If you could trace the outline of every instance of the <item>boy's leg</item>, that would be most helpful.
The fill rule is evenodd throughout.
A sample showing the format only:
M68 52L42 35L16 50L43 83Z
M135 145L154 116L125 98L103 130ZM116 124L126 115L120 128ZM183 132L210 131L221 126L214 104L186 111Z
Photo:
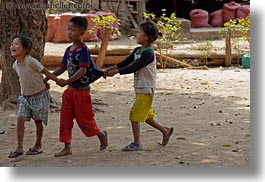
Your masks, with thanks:
M90 137L97 135L101 132L94 118L94 114L95 115L93 111L92 104L91 96L89 92L90 91L76 91L75 93L74 106L75 104L74 111L76 120L79 127L81 129L85 136Z
M29 155L34 155L42 153L41 146L42 148L42 144L41 142L43 134L43 125L41 120L35 120L36 132L36 141L33 147L28 150L26 154Z
M17 127L16 131L17 133L17 137L18 149L17 147L16 152L23 152L23 142L24 134L25 126L24 128L25 122L26 120L23 118L18 118L17 121Z
M64 148L53 156L58 157L72 154L71 144L72 136L72 132L74 115L73 111L74 111L72 103L73 98L71 96L71 91L68 87L68 89L64 91L62 98L62 106L60 116L60 134L59 139L60 137L60 142L64 142Z
M34 119L36 130L36 140L34 145L30 148L29 149L26 154L29 155L34 155L42 153L41 146L42 148L42 144L41 142L43 134L43 122L46 126L48 122L49 101L49 97L48 92L44 91L43 91L34 96L27 99L28 103L27 105L29 108L30 112L30 116L33 120Z
M140 146L141 146L140 137L140 123L139 122L131 121L132 129L133 134L134 142L135 143Z
M106 131L102 131L97 135L100 141L101 145L100 146L100 150L102 150L106 149L108 145L107 132Z
M32 149L38 150L41 149L42 145L41 142L43 134L43 125L41 120L37 120L35 121L36 129L36 142Z
M134 151L143 150L143 149L140 139L140 123L135 121L131 121L132 128L133 138L134 138L133 141L134 142L132 142L128 145L123 148L122 150L125 151Z
M131 143L122 150L125 151L130 151L139 150L143 150L143 149L140 138L140 122L144 122L147 115L149 111L149 109L152 103L152 96L151 96L147 94L136 94L136 98L134 103L131 109L129 118L131 122L133 137L133 142Z
M169 128L162 125L157 121L155 119L151 118L149 119L148 119L145 121L146 123L160 131L163 135L163 139L162 144L164 146L168 143L169 139L173 132L173 128Z
M26 102L27 104L28 100L24 98L26 97L20 96L19 99L19 107L17 115L17 119L16 134L18 147L17 148L15 151L10 153L9 157L17 157L17 156L22 154L23 152L23 143L24 133L25 127L24 129L25 121L30 119L30 109L28 108Z
M157 121L155 119L151 118L152 119L147 119L145 122L154 128L155 128L161 132L162 132L163 135L167 135L168 133L168 131L166 130L170 129L163 126Z
M97 135L100 141L100 150L104 150L108 145L107 132L105 131L101 131L97 125L97 124L94 118L94 113L92 107L92 103L91 96L88 90L87 92L82 91L78 91L74 93L76 97L74 100L75 110L75 115L77 123L79 127L84 134L85 136L90 137Z
M60 142L67 143L71 143L72 139L72 129L74 125L74 116L75 118L74 111L74 107L73 102L74 98L72 96L72 90L68 88L64 91L64 92L62 96L62 104L60 115L60 129L59 138Z
M56 155L53 156L58 157L64 156L67 155L71 155L72 153L71 143L69 142L65 142L65 146L64 147L60 152L54 154Z
M11 152L10 153L8 157L11 158L16 158L22 155L24 151L23 150L23 144L24 132L25 128L24 130L24 125L26 120L23 118L18 118L17 121L17 126L16 130L17 134L17 142L18 146L16 150Z

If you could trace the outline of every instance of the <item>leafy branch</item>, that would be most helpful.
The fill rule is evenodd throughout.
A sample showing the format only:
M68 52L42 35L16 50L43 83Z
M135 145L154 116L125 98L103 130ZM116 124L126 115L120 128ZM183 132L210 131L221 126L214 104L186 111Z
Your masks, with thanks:
M118 27L120 25L120 20L115 17L112 15L108 15L106 16L97 16L93 18L91 18L92 22L96 23L95 24L93 27L88 30L89 35L90 34L93 34L95 30L100 29L104 29L102 30L109 29L111 30L111 34L113 38L119 38L117 37L121 36L121 32L119 31ZM114 24L118 25L118 26L114 26L116 25Z
M238 31L242 33L242 38L247 41L250 42L250 34L249 34L251 22L250 24L250 15L249 15L245 18L240 18L232 19L225 23L224 26L226 31L229 30L229 29ZM218 32L223 33L224 30L221 30Z
M168 57L168 50L173 48L174 47L173 43L179 41L181 38L181 32L182 28L181 25L181 21L178 19L177 18L175 13L173 13L168 17L166 16L165 9L162 9L163 12L156 22L157 26L159 30L162 34L162 36L158 38L158 40L156 42L157 45L159 50L160 60L160 64L162 68L165 68L168 60L172 60L172 59ZM144 13L143 16L152 20L155 21L156 17L155 14L151 13ZM162 53L162 49L166 50L165 51L165 57Z

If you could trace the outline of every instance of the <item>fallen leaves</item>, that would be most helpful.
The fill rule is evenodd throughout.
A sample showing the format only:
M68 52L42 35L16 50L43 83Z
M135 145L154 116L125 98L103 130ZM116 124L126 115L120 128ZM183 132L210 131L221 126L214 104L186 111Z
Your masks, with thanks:
M246 133L245 136L246 137L250 137L252 135L250 133Z

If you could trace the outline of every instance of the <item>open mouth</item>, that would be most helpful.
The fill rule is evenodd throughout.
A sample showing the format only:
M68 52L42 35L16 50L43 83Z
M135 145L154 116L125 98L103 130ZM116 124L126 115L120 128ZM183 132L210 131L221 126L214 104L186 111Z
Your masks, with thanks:
M13 48L12 50L11 48L11 52L13 55L16 51L17 50Z

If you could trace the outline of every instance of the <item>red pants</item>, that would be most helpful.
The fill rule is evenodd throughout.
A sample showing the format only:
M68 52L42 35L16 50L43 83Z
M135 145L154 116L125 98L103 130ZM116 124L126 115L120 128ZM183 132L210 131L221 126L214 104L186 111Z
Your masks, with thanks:
M90 91L84 91L73 89L75 88L68 87L64 92L62 98L62 107L60 117L60 142L65 142L70 143L72 140L72 129L74 124L73 121L75 118L79 127L84 134L88 137L94 136L100 133L100 130L97 125L94 119L94 113L92 109L92 103L90 93Z

